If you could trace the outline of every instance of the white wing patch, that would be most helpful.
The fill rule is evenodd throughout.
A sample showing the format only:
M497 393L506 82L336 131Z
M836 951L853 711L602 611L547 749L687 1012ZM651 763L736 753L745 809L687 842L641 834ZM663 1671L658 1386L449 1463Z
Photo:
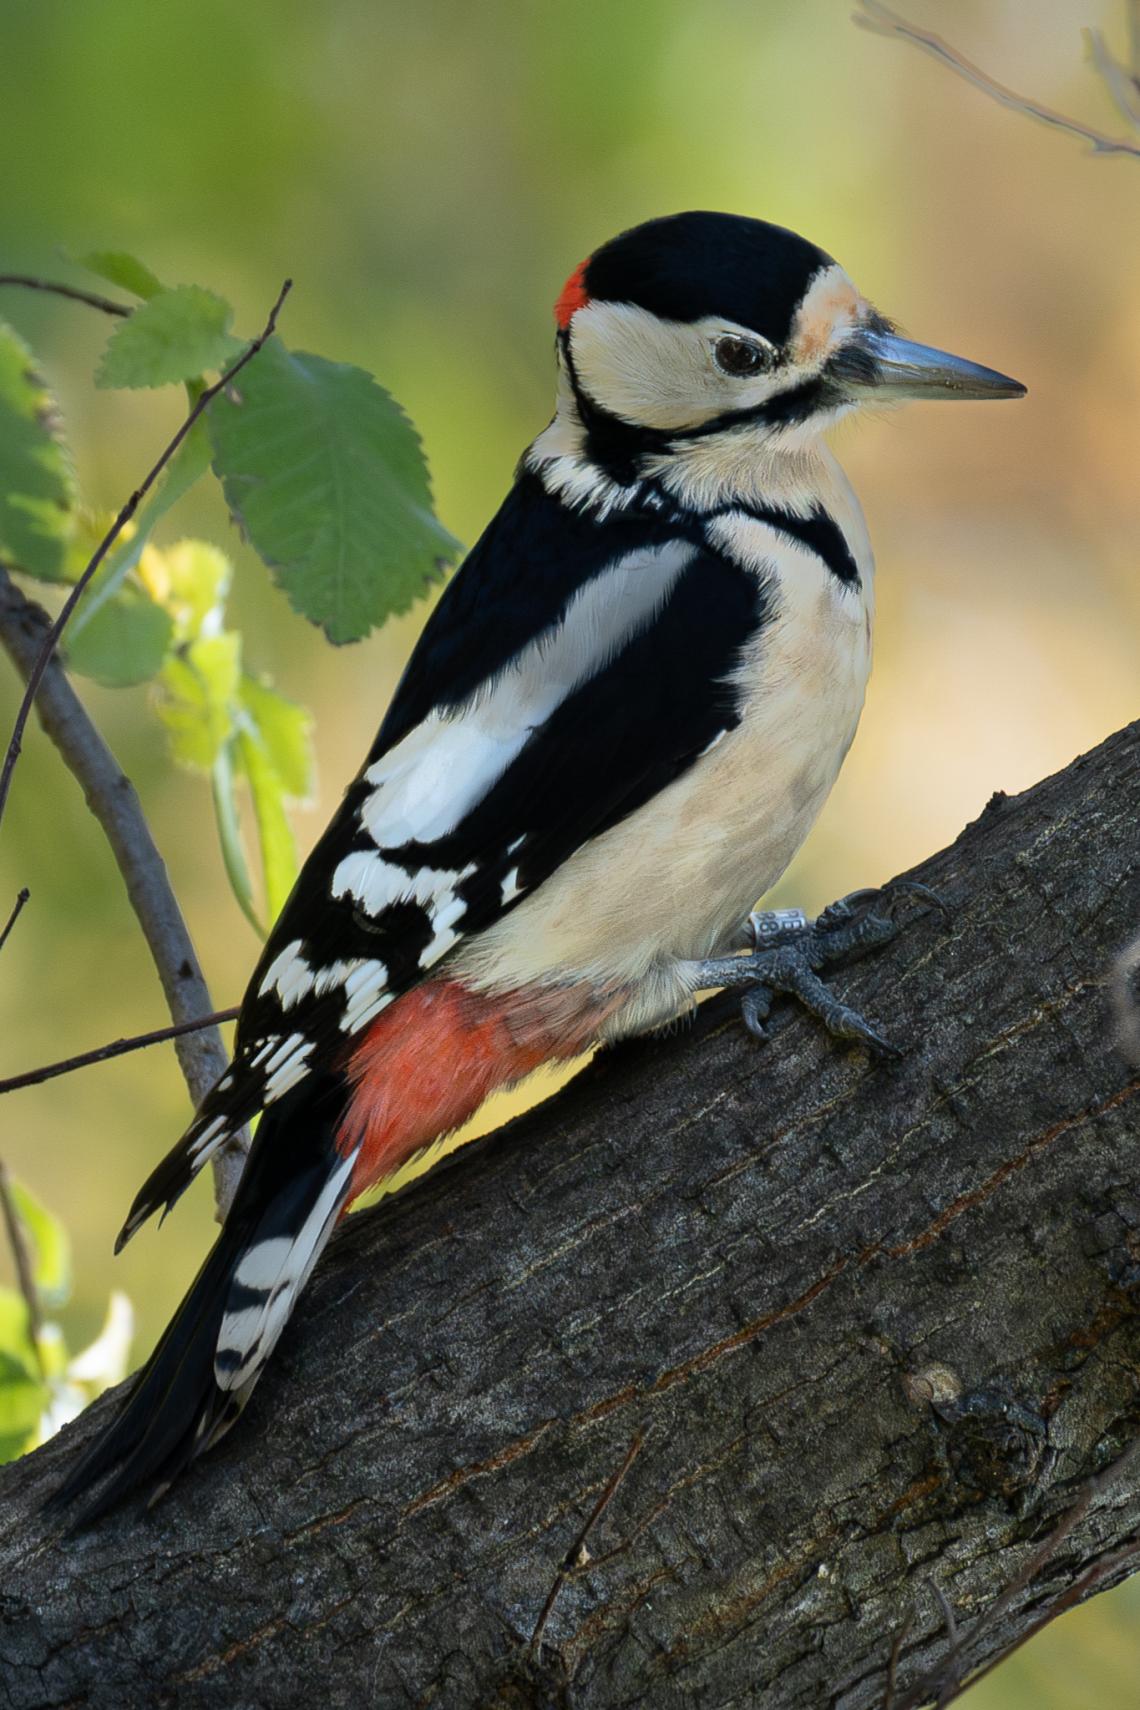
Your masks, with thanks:
M571 599L560 624L522 649L500 674L484 683L466 703L445 712L435 711L365 772L364 779L375 787L359 809L360 821L379 849L396 849L411 841L432 842L452 832L506 771L532 735L571 694L608 665L629 640L652 620L697 548L678 539L625 555L592 579Z

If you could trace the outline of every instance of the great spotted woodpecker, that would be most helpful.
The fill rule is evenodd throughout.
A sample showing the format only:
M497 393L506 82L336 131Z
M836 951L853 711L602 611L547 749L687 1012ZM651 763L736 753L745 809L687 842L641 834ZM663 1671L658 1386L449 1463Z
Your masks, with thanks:
M242 1006L232 1064L135 1199L119 1247L160 1207L169 1208L226 1139L260 1113L260 1126L220 1237L125 1404L71 1472L59 1500L88 1493L87 1519L138 1487L153 1498L230 1427L243 1408L338 1217L357 1196L469 1117L493 1089L519 1080L540 1064L658 1025L692 1008L697 991L728 984L750 987L748 1018L759 1031L771 989L796 992L840 1033L884 1043L817 979L829 953L886 935L885 921L847 905L814 923L754 916L753 956L730 956L749 908L780 876L820 810L855 733L871 661L872 559L860 506L820 436L864 400L1018 397L1025 388L1001 374L900 338L827 254L791 232L747 218L698 211L652 221L610 241L574 271L557 301L557 414L524 454L508 497L431 614L364 765L306 864L257 965Z

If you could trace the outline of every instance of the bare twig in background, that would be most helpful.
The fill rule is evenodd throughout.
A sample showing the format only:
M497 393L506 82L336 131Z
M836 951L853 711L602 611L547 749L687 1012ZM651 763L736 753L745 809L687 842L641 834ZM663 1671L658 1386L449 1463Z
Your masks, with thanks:
M45 1082L82 1068L159 1043L178 1039L187 1034L236 1020L239 1011L236 1006L142 1034L120 1039L103 1046L5 1079L0 1079L0 1095Z
M902 1649L914 1623L915 1613L912 1607L894 1636L889 1657L882 1710L894 1710L897 1672Z
M113 316L128 317L133 310L100 294L31 276L12 274L0 275L0 286L15 286L55 295L85 304Z
M8 919L0 934L0 950L2 950L19 916L30 897L30 892L27 887L22 887L18 894Z
M1091 63L1104 83L1125 120L1135 127L1140 128L1140 20L1140 0L1134 0L1131 8L1133 39L1132 43L1133 65L1132 69L1116 59L1109 48L1102 32L1094 27L1083 31Z
M0 818L3 813L9 791L12 773L21 748L23 733L41 680L65 626L80 598L108 552L136 511L143 498L171 460L193 426L212 401L256 355L274 331L278 314L293 282L285 280L262 331L213 385L203 390L185 419L141 484L122 507L80 576L73 586L43 641L42 648L27 677L26 690L18 712L0 778Z
M44 1375L40 1339L42 1321L33 1267L26 1234L11 1188L11 1179L5 1163L0 1159L0 1208L14 1262L19 1290L27 1308L29 1335L41 1377Z
M1124 1545L1108 1553L1076 1579L1066 1590L1050 1603L1042 1614L1002 1652L955 1689L951 1696L939 1698L939 1706L950 1703L991 1673L1059 1617L1092 1593L1100 1582L1122 1566L1140 1550L1140 1538L1134 1538Z
M908 41L935 58L1003 106L1081 139L1090 145L1094 153L1127 155L1140 160L1140 145L1126 138L1112 136L1030 98L1023 96L996 80L937 35L907 21L880 0L859 0L864 10L853 13L853 21L860 27L887 37ZM1110 81L1110 92L1117 98Z
M960 1683L964 1658L991 1627L998 1624L1086 1518L1096 1499L1140 1469L1140 1437L1103 1472L1086 1480L1072 1506L963 1638L953 1629L949 1658L921 1678L901 1702L897 1710L918 1710L936 1696L939 1707L952 1701L966 1688ZM991 1661L983 1672L988 1673L1016 1649L1077 1602L1140 1548L1140 1541L1128 1541L1097 1562L1048 1605L1030 1628ZM936 1588L936 1594L952 1628L953 1618L943 1593ZM966 1683L971 1687L981 1674L973 1674ZM944 1696L949 1676L954 1691Z
M109 842L160 977L171 1015L175 1023L194 1022L214 1009L189 933L133 788L93 724L60 665L49 653L35 701L43 727L80 785ZM0 641L26 682L44 656L45 638L51 636L49 616L15 586L0 568ZM186 1033L177 1040L178 1059L195 1107L227 1066L228 1057L216 1027ZM215 1192L220 1211L228 1204L241 1166L241 1152L226 1159L215 1172Z

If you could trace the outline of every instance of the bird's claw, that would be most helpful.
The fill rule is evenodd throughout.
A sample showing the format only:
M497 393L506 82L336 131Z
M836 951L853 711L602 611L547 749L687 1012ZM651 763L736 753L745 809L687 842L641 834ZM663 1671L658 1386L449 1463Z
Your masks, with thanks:
M919 881L902 878L881 889L859 889L829 906L813 921L796 909L757 911L749 916L742 937L750 954L696 964L693 971L696 988L743 986L741 1016L749 1032L759 1043L769 1040L768 1021L774 994L792 995L835 1036L862 1044L881 1057L901 1058L902 1050L884 1037L858 1012L838 999L820 978L819 971L845 958L865 953L892 940L901 928L894 914L900 896L915 897L948 918L950 913L941 896Z

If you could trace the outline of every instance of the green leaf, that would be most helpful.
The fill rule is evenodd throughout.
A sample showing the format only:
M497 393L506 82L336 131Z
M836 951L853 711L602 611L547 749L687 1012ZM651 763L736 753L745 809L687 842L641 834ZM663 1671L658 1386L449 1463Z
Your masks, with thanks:
M215 466L232 513L297 610L321 626L335 644L359 639L392 615L407 610L460 549L433 514L428 475L418 435L392 397L364 370L289 350L273 338L210 409L209 422Z
M232 310L223 299L197 286L181 286L159 292L117 325L111 335L95 379L97 387L155 387L174 382L192 380L207 370L223 367L239 347L229 333Z
M285 807L285 793L280 775L275 768L264 744L254 729L239 733L236 745L238 761L249 785L260 845L267 918L270 922L275 920L291 890L298 871L296 847Z
M157 704L158 715L166 728L171 752L177 761L201 771L212 771L233 732L234 707L237 700L240 663L240 636L230 631L218 636L200 637L167 659L159 675L160 698Z
M19 1366L26 1377L35 1377L39 1374L31 1335L27 1304L22 1295L14 1289L0 1287L0 1355Z
M147 682L157 674L176 634L172 617L143 590L127 584L102 604L87 622L65 637L67 659L72 669L110 688Z
M14 1181L10 1184L12 1197L18 1214L29 1234L35 1249L36 1259L34 1274L37 1289L42 1301L49 1306L56 1306L66 1302L71 1290L71 1241L64 1226L23 1183Z
M37 371L32 353L15 332L0 322L0 558L44 580L65 579L64 565L67 543L73 527L76 496L74 476L62 438L56 402Z
M139 575L151 596L161 604L172 620L176 639L180 643L196 639L210 615L221 616L232 578L231 566L223 551L206 542L185 538L172 546L161 549L151 547L140 559Z
M294 800L305 800L311 795L314 785L314 759L312 741L312 718L308 710L282 695L269 684L244 673L239 686L242 708L252 722L272 764L279 777L284 794Z
M213 798L224 862L231 887L242 911L259 936L265 938L265 931L258 918L254 903L252 887L238 820L235 792L235 777L231 750L228 745L219 752L212 770Z
M75 257L76 262L110 283L128 291L147 301L164 289L161 283L146 265L127 252L107 250L89 252Z
M0 1460L10 1460L22 1453L38 1429L41 1415L48 1400L48 1390L40 1379L28 1377L19 1364L0 1351Z

